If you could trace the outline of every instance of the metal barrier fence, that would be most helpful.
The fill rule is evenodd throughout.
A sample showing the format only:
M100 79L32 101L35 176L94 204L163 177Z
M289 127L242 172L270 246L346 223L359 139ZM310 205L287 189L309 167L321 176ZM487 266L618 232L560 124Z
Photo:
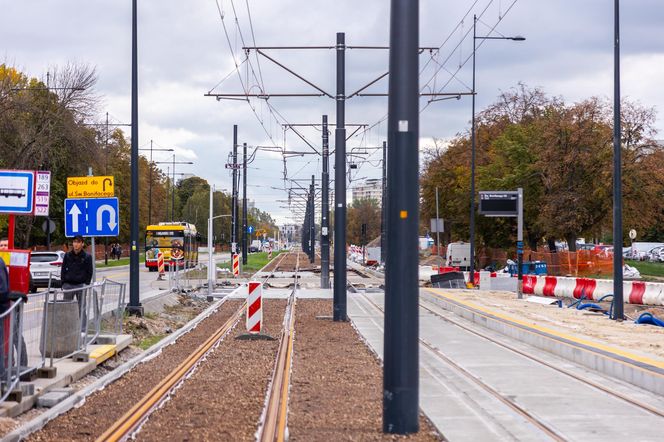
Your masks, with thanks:
M122 331L122 320L125 308L126 284L106 279L96 284L67 290L53 289L29 295L28 302L21 306L21 330L12 336L13 340L21 343L20 376L24 375L46 366L52 367L55 362L77 355L86 356L88 346L102 334L119 335Z
M22 312L24 304L21 298L13 303L8 310L0 315L0 376L2 388L2 394L0 401L4 401L18 386L22 370L27 363L25 345L21 341L23 327Z

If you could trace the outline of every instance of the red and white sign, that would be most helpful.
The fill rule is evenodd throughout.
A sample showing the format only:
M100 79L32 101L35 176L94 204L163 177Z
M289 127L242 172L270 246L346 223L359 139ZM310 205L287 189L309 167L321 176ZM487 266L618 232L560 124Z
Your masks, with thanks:
M232 264L233 276L238 277L240 272L239 259L240 254L234 254L232 258Z
M260 333L262 324L262 284L259 282L253 282L253 281L248 284L247 308L246 323L247 331L250 333Z
M35 201L35 207L34 216L49 216L50 196L50 185L51 175L50 171L36 171Z

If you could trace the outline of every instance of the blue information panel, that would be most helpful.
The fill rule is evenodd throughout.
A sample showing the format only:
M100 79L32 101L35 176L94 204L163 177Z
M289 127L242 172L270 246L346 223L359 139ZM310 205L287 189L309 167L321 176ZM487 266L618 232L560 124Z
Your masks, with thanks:
M33 171L4 170L0 170L0 213L9 214L29 214L33 213L34 207L34 187L35 177Z
M119 207L117 198L91 198L87 199L65 199L65 236L70 237L78 235L93 237L97 237L110 236L114 237L119 235Z

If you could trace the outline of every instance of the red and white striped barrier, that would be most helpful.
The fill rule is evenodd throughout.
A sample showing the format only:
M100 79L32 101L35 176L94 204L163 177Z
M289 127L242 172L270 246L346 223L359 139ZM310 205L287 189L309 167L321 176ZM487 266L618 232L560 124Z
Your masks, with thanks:
M241 255L237 254L233 254L232 257L232 266L233 276L238 277L240 273L239 256Z
M613 281L587 278L524 275L523 286L523 293L528 294L556 297L580 299L583 295L588 300L597 301L606 295L613 293ZM657 283L637 281L624 281L623 286L624 299L626 303L648 305L664 305L664 283Z
M159 274L158 278L162 280L165 275L165 270L164 257L162 252L159 252L157 258L157 262L158 274Z
M246 324L247 330L250 333L260 333L262 324L262 283L253 281L248 284Z

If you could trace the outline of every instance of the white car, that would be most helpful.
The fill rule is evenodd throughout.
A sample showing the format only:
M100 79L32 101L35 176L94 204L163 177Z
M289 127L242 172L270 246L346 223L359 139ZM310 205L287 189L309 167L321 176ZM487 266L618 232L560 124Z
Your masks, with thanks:
M40 287L48 287L50 278L52 287L60 287L61 283L60 276L61 272L61 268L65 254L63 251L54 251L52 252L32 252L30 258L30 273L31 277L30 284L30 290L33 294Z

